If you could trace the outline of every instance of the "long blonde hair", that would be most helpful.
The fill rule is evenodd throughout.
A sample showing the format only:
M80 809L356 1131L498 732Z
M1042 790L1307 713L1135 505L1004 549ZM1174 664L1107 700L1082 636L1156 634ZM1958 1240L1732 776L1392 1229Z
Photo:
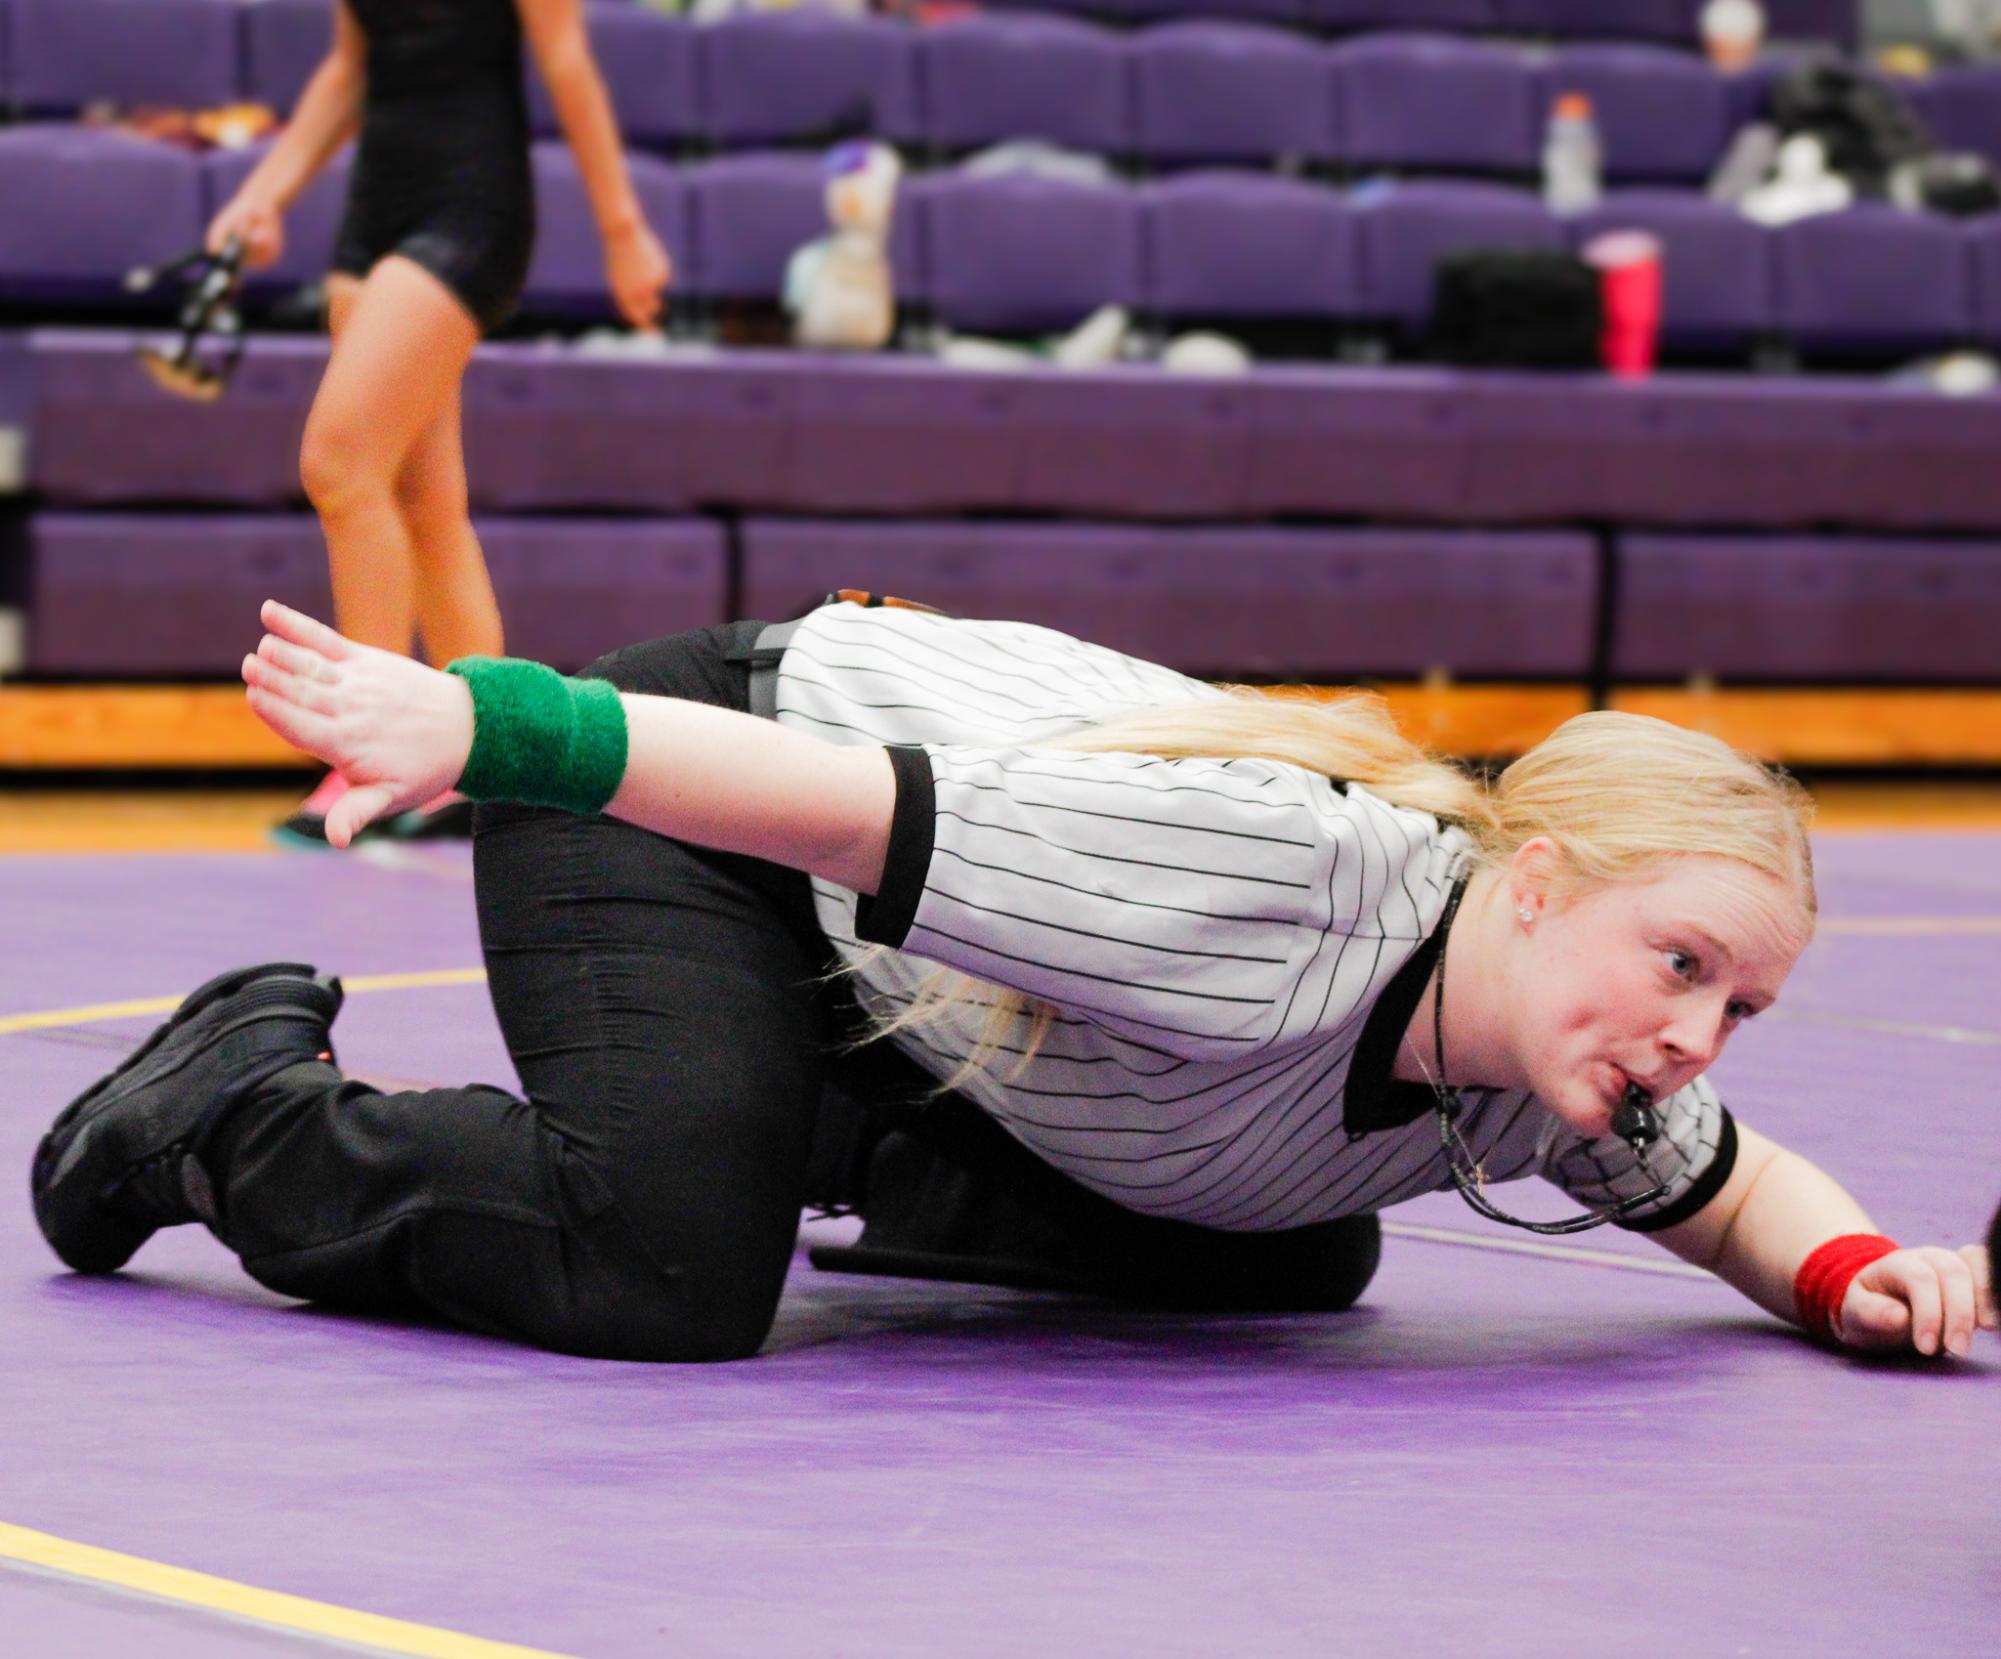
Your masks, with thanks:
M1041 746L1079 752L1139 753L1169 758L1266 758L1362 786L1391 805L1422 811L1463 829L1474 843L1476 863L1499 867L1530 839L1546 836L1558 850L1550 887L1555 896L1644 877L1666 859L1702 853L1736 859L1778 880L1793 897L1805 932L1817 910L1810 849L1811 798L1790 776L1716 739L1651 717L1608 711L1573 716L1489 783L1404 737L1381 698L1355 691L1322 701L1240 687L1223 697L1144 707L1042 742ZM876 1021L870 1038L933 1028L978 1005L988 1012L970 1055L941 1087L952 1090L989 1066L1025 1018L1029 1024L1013 1075L1032 1060L1058 1011L1048 1003L941 967L924 977L910 1003ZM863 971L880 946L852 965Z

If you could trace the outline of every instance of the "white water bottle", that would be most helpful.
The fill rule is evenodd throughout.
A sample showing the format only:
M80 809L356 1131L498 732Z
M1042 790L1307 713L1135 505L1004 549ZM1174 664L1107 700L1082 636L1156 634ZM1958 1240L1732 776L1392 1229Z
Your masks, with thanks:
M1589 97L1583 93L1567 92L1556 100L1547 127L1543 152L1543 186L1545 202L1554 214L1569 215L1584 212L1597 205L1602 195L1602 151Z

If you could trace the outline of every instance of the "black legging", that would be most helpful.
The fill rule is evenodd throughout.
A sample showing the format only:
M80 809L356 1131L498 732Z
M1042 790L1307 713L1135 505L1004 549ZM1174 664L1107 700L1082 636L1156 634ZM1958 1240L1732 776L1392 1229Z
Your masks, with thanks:
M283 1293L361 1311L423 1313L559 1351L612 1358L710 1361L751 1355L768 1334L808 1197L817 1120L828 1084L917 1122L954 1156L1055 1223L1080 1251L1161 1265L1175 1282L1219 1263L1228 1282L1269 1276L1288 1235L1246 1240L1128 1214L1043 1165L978 1111L955 1098L915 1111L930 1081L885 1044L851 1056L837 1051L853 1020L853 1001L826 976L833 959L802 874L750 858L709 852L605 818L502 805L477 814L475 862L479 923L494 1009L529 1100L484 1086L386 1095L316 1062L282 1072L233 1113L204 1154L221 1196L220 1234L259 1281ZM629 648L590 670L624 689L748 708L748 649L760 625L740 624ZM1335 1241L1360 1274L1343 1294L1328 1282L1324 1227L1307 1269L1332 1305L1346 1305L1375 1264L1373 1222Z

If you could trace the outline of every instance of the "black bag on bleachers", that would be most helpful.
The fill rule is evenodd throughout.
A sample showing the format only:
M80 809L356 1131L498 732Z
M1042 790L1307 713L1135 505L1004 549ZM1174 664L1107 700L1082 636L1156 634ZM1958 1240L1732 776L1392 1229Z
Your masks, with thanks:
M1599 362L1604 319L1599 275L1579 258L1563 252L1532 250L1475 250L1443 256L1437 263L1433 306L1428 333L1428 355L1435 360L1459 365L1561 368L1594 366Z
M1814 58L1791 69L1771 86L1767 114L1784 138L1807 132L1822 141L1830 171L1849 180L1861 196L1882 197L1891 173L1901 165L1921 159L1932 150L1932 141L1921 119L1889 84L1844 62Z

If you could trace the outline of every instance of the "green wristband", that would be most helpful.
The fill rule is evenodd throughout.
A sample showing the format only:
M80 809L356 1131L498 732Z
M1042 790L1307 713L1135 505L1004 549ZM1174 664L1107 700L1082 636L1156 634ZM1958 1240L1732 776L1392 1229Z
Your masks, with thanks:
M607 681L566 678L543 665L519 659L472 656L453 661L445 671L462 679L471 691L474 711L474 740L457 789L473 800L501 800L553 807L584 815L600 813L616 793L625 771L628 752L627 722L618 691Z

